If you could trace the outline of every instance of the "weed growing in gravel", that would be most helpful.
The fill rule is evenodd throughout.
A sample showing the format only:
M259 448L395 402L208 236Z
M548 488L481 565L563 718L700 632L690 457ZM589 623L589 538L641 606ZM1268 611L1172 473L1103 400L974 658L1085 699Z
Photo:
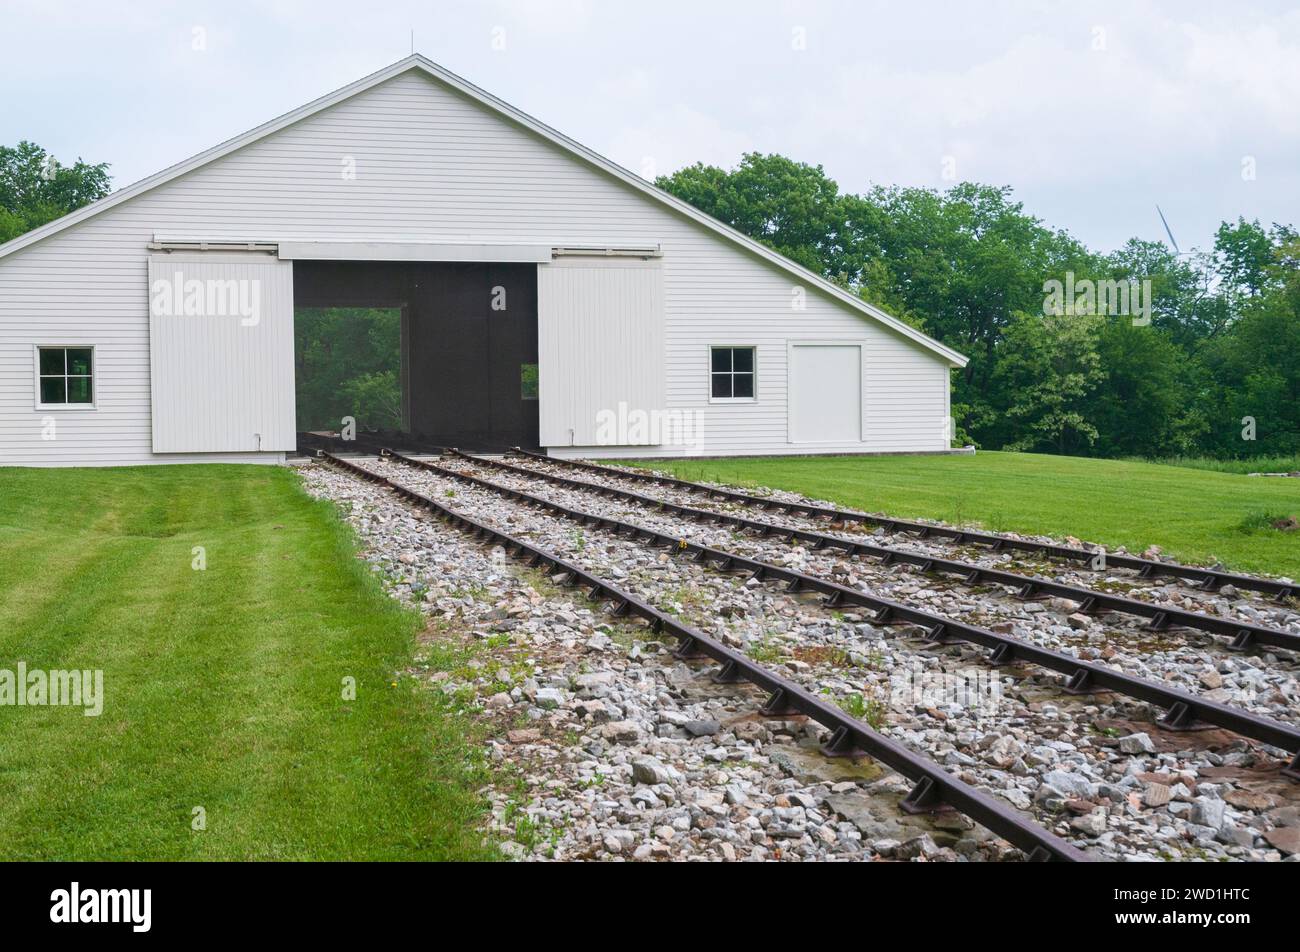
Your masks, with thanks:
M513 834L511 838L525 848L528 853L534 852L539 845L546 844L548 855L553 855L563 832L562 828L548 825L540 822L520 808L518 801L512 799L506 802L502 825L508 827L513 823Z
M783 656L782 648L774 642L771 636L764 636L763 638L749 642L745 647L746 654L755 661L761 663L774 663L780 661Z
M454 599L458 599L469 598L474 601L481 601L487 598L490 594L487 588L483 584L475 583L466 587L453 589L448 592L448 596Z
M715 593L707 589L689 585L681 585L669 591L666 596L669 601L680 605L682 609L697 610L711 609L715 604Z
M613 642L626 650L630 650L638 644L643 643L643 639L638 636L638 632L624 628L613 630L605 628L597 629L609 637Z
M531 578L528 583L531 593L543 600L560 602L562 601L567 603L556 607L572 609L572 604L566 602L572 597L572 590L552 582L547 576Z
M879 730L887 723L887 706L877 699L867 697L859 693L853 693L836 698L836 703L847 713L851 716L866 723L873 728Z
M848 652L836 646L820 645L796 647L793 652L795 658L812 665L823 665L838 668L849 667L852 663Z

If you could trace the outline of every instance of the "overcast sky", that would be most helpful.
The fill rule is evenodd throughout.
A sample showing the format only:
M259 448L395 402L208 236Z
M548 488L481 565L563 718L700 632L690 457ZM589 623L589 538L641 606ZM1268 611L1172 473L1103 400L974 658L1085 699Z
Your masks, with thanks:
M1030 212L1105 251L1132 237L1164 239L1154 205L1161 204L1182 249L1209 245L1217 222L1239 216L1300 224L1300 4L1280 2L972 2L785 0L480 0L476 2L293 0L199 2L0 0L4 68L0 73L0 144L30 138L64 160L108 161L119 188L408 55L412 28L419 52L634 171L664 173L700 160L730 168L747 151L778 152L823 167L847 191L861 191L876 183L947 187L945 176L1011 186Z

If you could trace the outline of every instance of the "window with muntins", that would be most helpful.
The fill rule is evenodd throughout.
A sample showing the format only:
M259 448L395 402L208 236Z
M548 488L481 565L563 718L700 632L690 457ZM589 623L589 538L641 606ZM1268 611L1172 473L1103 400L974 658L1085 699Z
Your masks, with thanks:
M38 347L38 401L41 406L84 406L94 404L93 382L93 348L75 347Z
M753 399L755 395L755 349L751 347L712 347L711 352L711 390L710 394L712 399Z

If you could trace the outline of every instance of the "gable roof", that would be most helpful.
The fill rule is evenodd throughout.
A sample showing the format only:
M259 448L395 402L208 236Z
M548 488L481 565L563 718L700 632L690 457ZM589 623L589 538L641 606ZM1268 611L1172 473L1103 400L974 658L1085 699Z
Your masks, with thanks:
M968 358L810 271L546 125L417 53L229 140L0 245L0 259L181 176L408 71L417 70L450 87L486 109L546 139L581 160L796 277L884 325L958 367L966 366Z

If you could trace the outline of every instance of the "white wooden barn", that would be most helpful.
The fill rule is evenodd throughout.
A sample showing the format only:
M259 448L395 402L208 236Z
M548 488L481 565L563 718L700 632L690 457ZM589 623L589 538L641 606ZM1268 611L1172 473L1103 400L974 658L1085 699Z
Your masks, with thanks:
M296 451L294 307L400 306L402 428L435 442L479 448L532 445L563 456L657 456L948 451L950 368L964 366L965 357L703 214L417 54L0 247L0 465L112 465L178 462L278 462Z

